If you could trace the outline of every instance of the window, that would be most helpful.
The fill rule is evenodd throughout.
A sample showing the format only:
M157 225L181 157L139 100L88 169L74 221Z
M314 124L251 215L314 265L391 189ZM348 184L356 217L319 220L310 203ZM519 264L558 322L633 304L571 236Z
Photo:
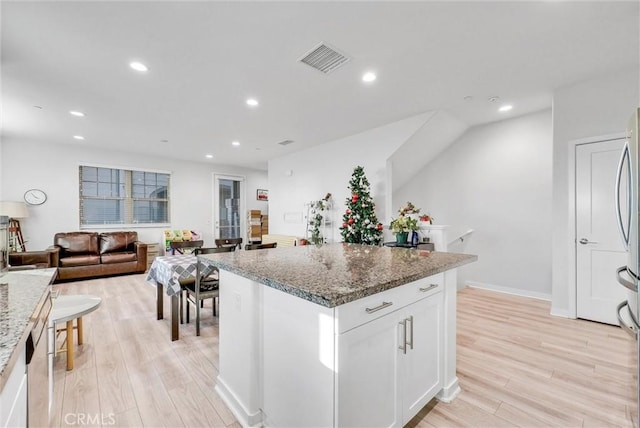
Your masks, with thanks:
M138 171L81 165L79 169L80 193L80 226L89 228L97 226L131 224L163 225L169 223L169 191L170 175L165 173Z

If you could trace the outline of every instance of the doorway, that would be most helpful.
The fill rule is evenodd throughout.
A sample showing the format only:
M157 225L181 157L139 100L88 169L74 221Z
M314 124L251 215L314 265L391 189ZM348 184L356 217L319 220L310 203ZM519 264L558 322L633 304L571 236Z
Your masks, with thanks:
M617 169L625 139L611 139L575 145L575 241L576 317L610 324L617 325L616 306L627 298L625 289L616 282L615 272L617 268L626 264L627 256L617 226L615 203L615 186Z
M214 192L214 207L213 211L214 215L213 223L214 227L213 234L215 239L220 239L241 238L244 236L245 226L244 216L241 214L245 212L245 179L241 176L235 176L214 174L213 184Z

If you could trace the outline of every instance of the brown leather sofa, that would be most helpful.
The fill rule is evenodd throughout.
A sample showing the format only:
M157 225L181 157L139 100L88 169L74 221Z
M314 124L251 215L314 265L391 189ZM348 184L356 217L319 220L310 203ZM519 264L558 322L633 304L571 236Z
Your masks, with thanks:
M100 233L92 232L79 232L57 233L54 237L54 245L49 248L55 250L54 265L58 268L57 280L78 279L130 273L143 273L147 266L147 244L138 241L137 231Z
M53 249L46 249L48 250L40 251L14 252L9 254L9 266L14 267L45 268L56 267L58 251Z

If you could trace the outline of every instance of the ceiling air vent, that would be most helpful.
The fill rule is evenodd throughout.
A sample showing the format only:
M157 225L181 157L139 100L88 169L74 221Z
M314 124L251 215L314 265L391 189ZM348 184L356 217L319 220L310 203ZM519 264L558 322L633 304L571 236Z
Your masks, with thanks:
M336 49L329 47L326 43L322 42L321 43L303 56L299 61L308 65L326 74L328 74L337 69L349 61L349 58L336 50Z
M277 144L284 146L286 146L295 142L292 140L285 140L280 142Z

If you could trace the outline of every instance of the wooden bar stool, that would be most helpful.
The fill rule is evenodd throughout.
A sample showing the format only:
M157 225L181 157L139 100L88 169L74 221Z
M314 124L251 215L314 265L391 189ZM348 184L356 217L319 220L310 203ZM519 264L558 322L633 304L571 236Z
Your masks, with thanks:
M54 344L55 353L63 352L67 352L67 371L73 370L74 364L74 349L73 330L75 329L77 333L77 341L78 345L83 345L83 330L82 317L87 314L97 309L101 303L101 298L93 295L63 295L54 299L50 319L55 329ZM59 332L66 331L66 349L56 349L55 340ZM66 328L58 330L57 324L66 323ZM76 328L73 324L74 319L76 320Z

